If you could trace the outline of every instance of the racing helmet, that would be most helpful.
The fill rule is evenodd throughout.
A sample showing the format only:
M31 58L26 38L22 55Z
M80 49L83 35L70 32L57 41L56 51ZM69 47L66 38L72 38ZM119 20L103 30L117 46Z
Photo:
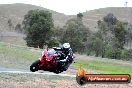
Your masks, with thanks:
M70 48L70 44L68 43L64 43L62 46L64 51L67 52L68 52Z

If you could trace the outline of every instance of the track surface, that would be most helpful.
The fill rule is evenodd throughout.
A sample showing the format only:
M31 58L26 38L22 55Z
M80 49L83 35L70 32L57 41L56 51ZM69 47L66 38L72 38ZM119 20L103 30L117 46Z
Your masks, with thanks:
M30 72L30 70L23 70L19 69L7 68L0 68L0 72L4 72L17 73L23 73L36 74L49 75L56 75L63 76L76 77L73 73L64 73L56 74L52 72L44 71L41 70L36 72ZM69 68L71 69L75 69L77 68L71 67Z

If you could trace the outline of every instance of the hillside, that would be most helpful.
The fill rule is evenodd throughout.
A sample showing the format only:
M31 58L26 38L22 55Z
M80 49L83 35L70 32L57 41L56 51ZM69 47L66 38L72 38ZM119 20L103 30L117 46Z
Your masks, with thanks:
M83 16L83 21L86 26L90 28L90 30L97 30L97 24L96 24L98 20L100 20L106 15L109 13L113 13L119 20L127 22L125 21L127 21L132 23L132 19L131 21L132 15L131 16L132 11L132 7L128 8L122 7L107 7L109 8L94 9L96 10L87 11L83 13L84 17ZM14 27L15 27L17 23L21 23L25 14L30 10L35 9L44 9L49 10L48 9L45 8L37 6L26 4L1 4L0 7L0 30L9 30L8 22L10 18L12 22ZM51 12L52 14L55 26L60 26L60 27L64 26L64 25L68 19L75 17L75 15L66 15L62 13L54 12L56 11L48 10Z
M132 7L127 8L125 7L108 7L109 8L94 9L96 10L87 11L83 13L84 15L84 16L83 20L85 25L89 27L90 27L91 30L97 30L97 21L99 20L103 20L101 19L109 13L113 13L115 17L116 15L117 19L118 19L124 22L128 22L132 23L132 14L131 16L132 12Z
M24 15L30 10L37 9L43 9L48 10L48 9L42 7L26 4L0 4L0 30L9 30L8 21L10 18L12 22L14 27L15 27L17 23L21 23L23 20ZM65 23L70 17L71 16L67 16L64 14L60 13L50 10L49 11L51 12L54 20L54 22L56 26L60 26L62 27Z

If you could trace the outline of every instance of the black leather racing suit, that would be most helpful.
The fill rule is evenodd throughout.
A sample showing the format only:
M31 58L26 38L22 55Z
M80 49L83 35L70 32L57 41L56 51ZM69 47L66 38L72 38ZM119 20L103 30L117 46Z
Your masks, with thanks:
M72 63L73 59L73 53L71 48L68 49L70 50L65 51L64 49L57 47L53 47L54 50L61 54L60 58L59 63L65 63L64 67L62 68L65 70L67 70L71 63Z

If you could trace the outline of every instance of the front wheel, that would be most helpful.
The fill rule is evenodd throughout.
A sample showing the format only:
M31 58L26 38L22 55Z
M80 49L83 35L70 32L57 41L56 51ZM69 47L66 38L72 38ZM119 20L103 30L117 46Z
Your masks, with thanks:
M34 72L39 70L39 65L42 63L38 60L33 63L32 64L30 67L30 71Z

